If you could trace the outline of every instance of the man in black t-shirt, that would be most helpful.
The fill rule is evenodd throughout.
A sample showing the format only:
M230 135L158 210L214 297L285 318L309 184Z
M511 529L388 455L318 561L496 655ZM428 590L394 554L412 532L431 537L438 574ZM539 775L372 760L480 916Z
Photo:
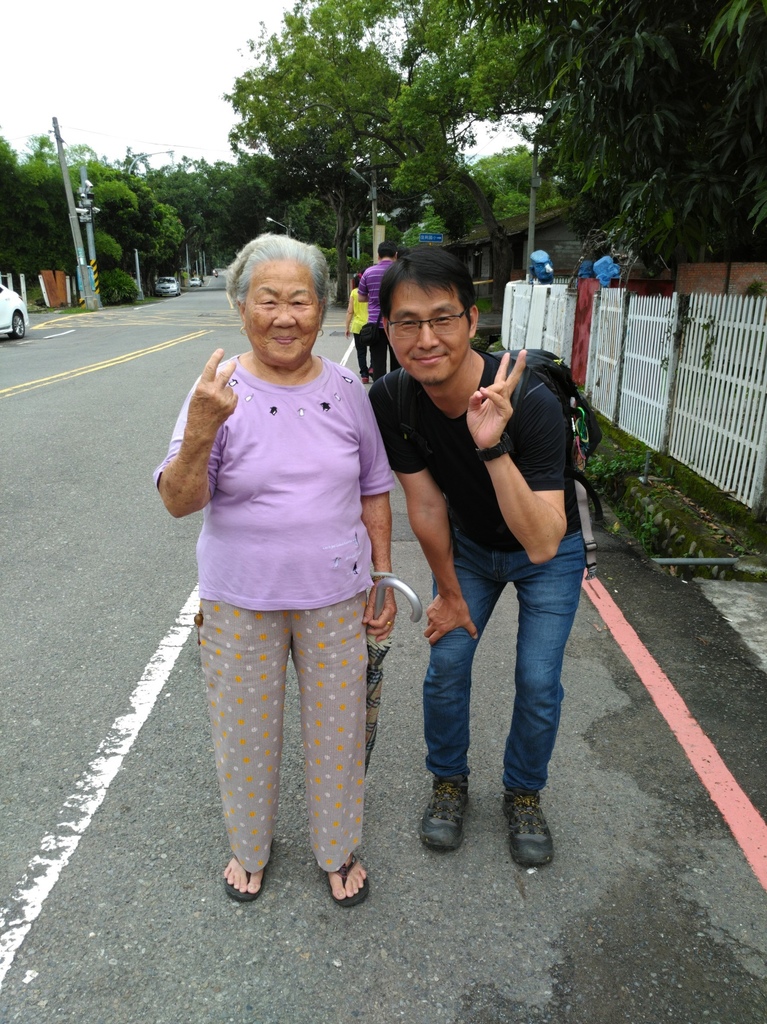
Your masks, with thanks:
M428 608L425 635L432 646L424 687L424 721L428 768L434 776L432 795L421 822L421 840L433 849L454 850L461 844L468 791L469 711L472 663L478 642L505 584L515 585L519 605L513 710L503 764L504 803L512 857L522 865L542 865L552 860L553 842L539 803L558 728L563 691L560 680L565 646L576 613L585 564L584 547L571 483L565 480L565 438L560 400L534 377L516 414L510 401L525 365L522 354L508 377L509 356L499 362L470 348L478 317L471 277L458 259L440 249L417 249L393 263L381 283L380 302L384 325L400 365L414 379L416 431L426 444L418 447L403 436L394 372L375 382L370 395L392 466L404 490L410 523L434 575L434 599ZM516 416L513 447L508 431L512 415Z

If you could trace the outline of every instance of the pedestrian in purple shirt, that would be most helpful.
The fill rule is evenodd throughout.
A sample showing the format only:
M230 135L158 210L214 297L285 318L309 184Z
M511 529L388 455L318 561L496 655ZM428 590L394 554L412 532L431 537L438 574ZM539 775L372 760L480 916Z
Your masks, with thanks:
M377 335L370 344L372 377L375 381L387 373L387 355L388 353L391 370L398 368L399 364L383 327L379 297L382 279L397 257L397 247L394 242L384 241L379 244L378 249L379 262L366 269L363 274L358 289L359 300L368 302L368 322L377 324Z
M335 902L345 908L361 902L369 892L366 871L354 853L361 841L364 804L367 632L378 641L390 635L396 609L391 589L377 618L371 572L391 571L391 515L388 495L394 482L366 391L357 377L312 352L327 304L328 268L320 249L284 236L265 234L244 246L227 272L227 292L237 306L250 347L222 367L223 349L215 350L181 410L167 457L154 473L160 494L170 513L178 518L203 509L203 525L197 547L200 587L199 634L219 783L232 854L224 873L226 893L239 902L251 902L262 893L278 808L287 661L291 655L299 683L306 780L306 802L312 847Z

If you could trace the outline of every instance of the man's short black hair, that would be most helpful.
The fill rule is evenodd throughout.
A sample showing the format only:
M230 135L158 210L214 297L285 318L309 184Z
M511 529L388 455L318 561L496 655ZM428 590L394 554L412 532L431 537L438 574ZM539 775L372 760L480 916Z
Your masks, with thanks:
M395 257L397 253L397 245L392 241L383 240L379 245L377 250L379 258L386 257L388 258Z
M382 315L388 319L390 315L393 294L396 287L403 283L410 283L428 292L443 290L455 291L463 308L467 309L475 304L475 289L467 267L454 255L441 248L422 247L413 249L407 254L397 259L387 271L382 280L379 299Z

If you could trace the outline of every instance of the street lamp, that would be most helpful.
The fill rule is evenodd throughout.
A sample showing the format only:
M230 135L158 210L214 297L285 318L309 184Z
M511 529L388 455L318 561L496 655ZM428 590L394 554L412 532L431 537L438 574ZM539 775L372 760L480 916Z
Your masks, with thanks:
M267 221L278 225L284 228L288 236L290 236L290 228L280 222L269 216L266 216L265 219Z
M171 150L172 151L160 151L153 153L145 153L137 154L133 159L128 169L127 174L130 175L136 163L140 160L145 160L154 155L171 155L172 159L175 151Z
M351 173L368 186L371 203L372 235L372 255L375 262L376 260L376 243L377 221L377 177L375 168L371 170L371 182L368 181L352 167L349 167Z

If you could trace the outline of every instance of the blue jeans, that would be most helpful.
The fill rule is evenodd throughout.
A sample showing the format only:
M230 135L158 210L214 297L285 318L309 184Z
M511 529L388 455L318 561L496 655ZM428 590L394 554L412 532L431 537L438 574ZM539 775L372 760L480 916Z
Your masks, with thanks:
M516 648L515 694L511 725L505 748L503 787L540 790L545 786L559 723L561 704L564 694L561 679L564 650L577 611L585 565L583 538L579 532L565 536L554 559L540 565L531 563L524 551L506 552L482 547L455 530L454 535L454 560L460 586L479 636L475 641L463 627L452 630L433 646L424 685L424 727L428 752L425 766L436 776L445 777L469 773L471 668L478 642L506 583L514 583L519 606Z

